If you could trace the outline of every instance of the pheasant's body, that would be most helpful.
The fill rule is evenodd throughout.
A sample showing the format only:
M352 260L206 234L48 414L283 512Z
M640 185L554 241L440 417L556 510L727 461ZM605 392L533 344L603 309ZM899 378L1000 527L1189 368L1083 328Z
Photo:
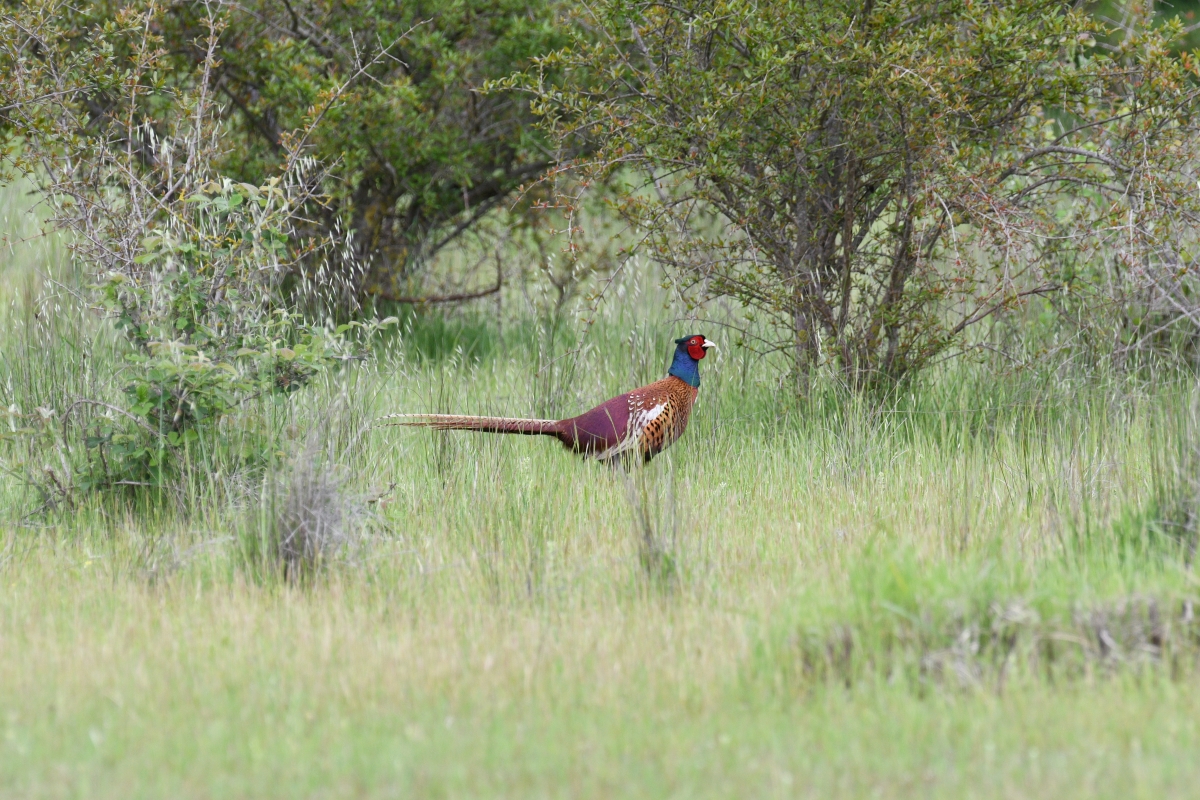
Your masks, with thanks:
M648 461L678 439L686 429L692 407L697 397L699 384L698 361L704 357L705 348L714 346L702 337L695 336L677 340L679 346L670 374L664 379L613 398L578 416L560 420L514 419L510 418L444 415L394 415L383 418L393 424L426 427L443 430L467 430L483 432L553 436L574 452L601 460L639 456Z

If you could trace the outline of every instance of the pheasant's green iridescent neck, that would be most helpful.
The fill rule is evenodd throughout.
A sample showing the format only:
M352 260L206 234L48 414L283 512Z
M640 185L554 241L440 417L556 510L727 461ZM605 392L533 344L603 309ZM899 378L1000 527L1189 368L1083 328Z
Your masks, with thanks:
M686 345L681 344L677 349L674 355L674 360L667 374L680 378L694 388L700 387L699 362L691 357L686 350Z

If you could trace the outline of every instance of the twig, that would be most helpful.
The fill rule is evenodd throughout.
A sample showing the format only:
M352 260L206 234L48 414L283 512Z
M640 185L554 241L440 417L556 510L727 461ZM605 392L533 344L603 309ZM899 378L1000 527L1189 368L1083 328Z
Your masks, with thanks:
M424 305L439 304L459 302L480 298L498 293L502 289L503 281L503 274L498 265L496 281L493 286L478 291L421 297L417 296L398 296L381 289L369 290L368 293L386 301L401 304Z
M104 408L122 415L132 420L152 435L165 439L162 433L157 431L142 419L123 409L104 402L88 399L81 399L76 401L63 412L64 438L66 435L66 422L67 418L78 406L86 404ZM167 447L172 447L168 441Z

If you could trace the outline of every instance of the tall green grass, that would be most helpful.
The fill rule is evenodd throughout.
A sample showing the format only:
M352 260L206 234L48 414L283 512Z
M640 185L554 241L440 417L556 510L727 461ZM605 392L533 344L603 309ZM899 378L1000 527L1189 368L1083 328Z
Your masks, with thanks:
M497 325L485 307L447 318L412 315L369 364L352 365L289 398L251 403L191 452L177 489L159 495L96 495L49 503L36 487L41 457L16 440L0 442L0 566L0 794L25 797L701 796L932 797L1191 796L1199 764L1194 499L1196 390L1183 380L1154 385L1114 376L1065 377L1062 371L998 373L985 364L951 363L884 399L848 395L830 382L803 403L788 397L786 372L723 340L716 324L676 319L652 281L629 272L600 309L553 321L507 301L512 317ZM0 406L60 411L76 398L119 398L120 346L75 292L60 245L39 240L0 255ZM702 366L701 396L686 437L644 469L624 472L574 458L551 440L371 427L373 418L396 411L565 416L662 375L675 337L698 329L723 345ZM292 582L271 562L269 532L294 470L315 457L342 490L350 533L315 576Z

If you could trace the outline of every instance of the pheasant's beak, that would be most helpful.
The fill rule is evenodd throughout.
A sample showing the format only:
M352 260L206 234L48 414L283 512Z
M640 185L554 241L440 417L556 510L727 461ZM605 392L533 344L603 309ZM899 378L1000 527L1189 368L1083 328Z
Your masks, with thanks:
M709 340L705 339L702 345L702 347L706 349L711 348L716 348L717 344Z

